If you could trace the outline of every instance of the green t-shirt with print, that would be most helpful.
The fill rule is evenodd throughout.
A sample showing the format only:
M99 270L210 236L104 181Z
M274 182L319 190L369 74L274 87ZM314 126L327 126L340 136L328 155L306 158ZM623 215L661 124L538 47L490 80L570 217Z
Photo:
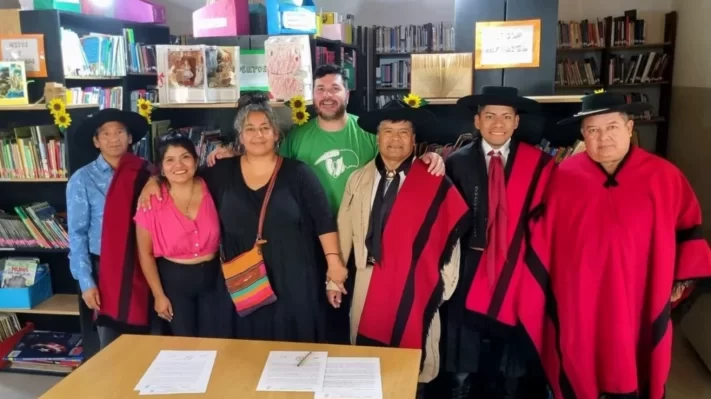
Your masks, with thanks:
M280 152L282 156L299 160L309 165L318 177L327 195L333 210L337 212L341 202L349 176L375 158L378 151L376 135L368 133L360 128L357 123L358 116L349 114L347 123L344 129L334 132L327 132L319 127L316 117L301 126L296 126L288 133L280 148Z

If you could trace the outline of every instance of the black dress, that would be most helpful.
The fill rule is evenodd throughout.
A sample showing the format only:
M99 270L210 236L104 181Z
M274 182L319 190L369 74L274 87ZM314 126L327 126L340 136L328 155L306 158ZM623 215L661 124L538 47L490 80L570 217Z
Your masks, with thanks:
M324 272L318 265L317 258L325 256L316 243L320 235L338 231L326 196L317 178L307 165L297 160L283 159L267 209L263 229L263 237L267 242L263 247L263 254L270 283L277 297L276 302L261 308L243 318L238 315L222 281L223 301L219 304L221 316L233 322L233 337L241 339L251 339L308 342L324 342L326 338ZM227 261L251 249L255 243L260 210L267 189L267 185L255 191L249 188L244 181L239 157L218 161L214 167L201 171L217 208L221 225L223 254Z

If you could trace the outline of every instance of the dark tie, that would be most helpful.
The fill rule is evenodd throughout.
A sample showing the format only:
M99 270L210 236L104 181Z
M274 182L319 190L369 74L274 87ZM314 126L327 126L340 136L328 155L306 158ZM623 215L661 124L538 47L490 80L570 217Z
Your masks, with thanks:
M487 228L488 235L487 254L487 267L489 282L493 288L497 280L506 258L507 246L507 216L506 207L507 203L503 161L499 151L491 151L487 154L491 156L488 175L489 217Z

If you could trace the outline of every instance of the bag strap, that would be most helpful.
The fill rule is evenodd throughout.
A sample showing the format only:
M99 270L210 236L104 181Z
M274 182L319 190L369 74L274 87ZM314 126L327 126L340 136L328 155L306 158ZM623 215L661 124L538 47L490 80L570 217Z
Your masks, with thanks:
M268 203L275 184L277 174L282 164L283 158L279 156L276 163L274 170L270 179L269 183L261 209L260 214L258 225L257 238L257 244L262 240L263 224L265 219L267 206Z

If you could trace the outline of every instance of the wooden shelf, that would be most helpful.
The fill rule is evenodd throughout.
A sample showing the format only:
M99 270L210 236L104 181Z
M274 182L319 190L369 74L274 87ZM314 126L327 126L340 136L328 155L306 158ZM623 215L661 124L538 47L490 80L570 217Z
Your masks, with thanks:
M57 183L66 182L69 180L66 178L37 178L33 179L29 178L0 178L0 182L15 183Z
M671 43L653 43L651 44L632 45L626 46L613 46L606 48L610 51L623 51L628 50L645 49L649 49L660 48L671 45Z
M126 77L124 76L65 76L65 80L120 80Z
M582 47L580 48L559 48L558 47L557 52L561 53L566 52L596 52L605 50L605 47Z
M30 247L19 247L15 248L9 247L0 247L0 255L4 252L30 253L68 253L70 249L66 248L48 248L34 247L36 248Z
M607 88L615 88L634 87L655 86L660 86L669 84L669 82L665 81L656 81L658 82L653 82L633 83L617 84L607 85Z
M219 102L217 103L193 103L171 104L164 104L154 103L153 106L157 108L163 109L174 108L195 109L212 108L237 108L237 102ZM285 106L283 101L270 101L269 103L271 107L276 108L281 108ZM310 105L313 103L310 101L306 101L306 105Z
M410 88L408 87L376 87L376 90L383 91L397 91L410 90Z
M556 85L555 88L556 90L561 89L598 89L603 87L605 85L601 84L597 84L595 85Z
M49 111L47 104L43 103L39 104L17 105L10 105L0 106L0 112L5 111ZM74 109L93 108L98 108L98 104L70 104L66 105L66 109L70 110Z
M74 316L79 316L79 300L78 295L70 294L55 294L55 295L46 300L35 307L31 309L12 309L0 308L0 312L4 312L30 314L65 315Z
M555 95L551 96L528 96L526 97L539 102L540 103L577 103L581 102L583 95ZM448 98L427 98L428 105L455 105L458 99Z
M451 54L456 52L454 51L435 51L431 52L378 52L374 55L381 57L408 57L411 55L416 54Z

